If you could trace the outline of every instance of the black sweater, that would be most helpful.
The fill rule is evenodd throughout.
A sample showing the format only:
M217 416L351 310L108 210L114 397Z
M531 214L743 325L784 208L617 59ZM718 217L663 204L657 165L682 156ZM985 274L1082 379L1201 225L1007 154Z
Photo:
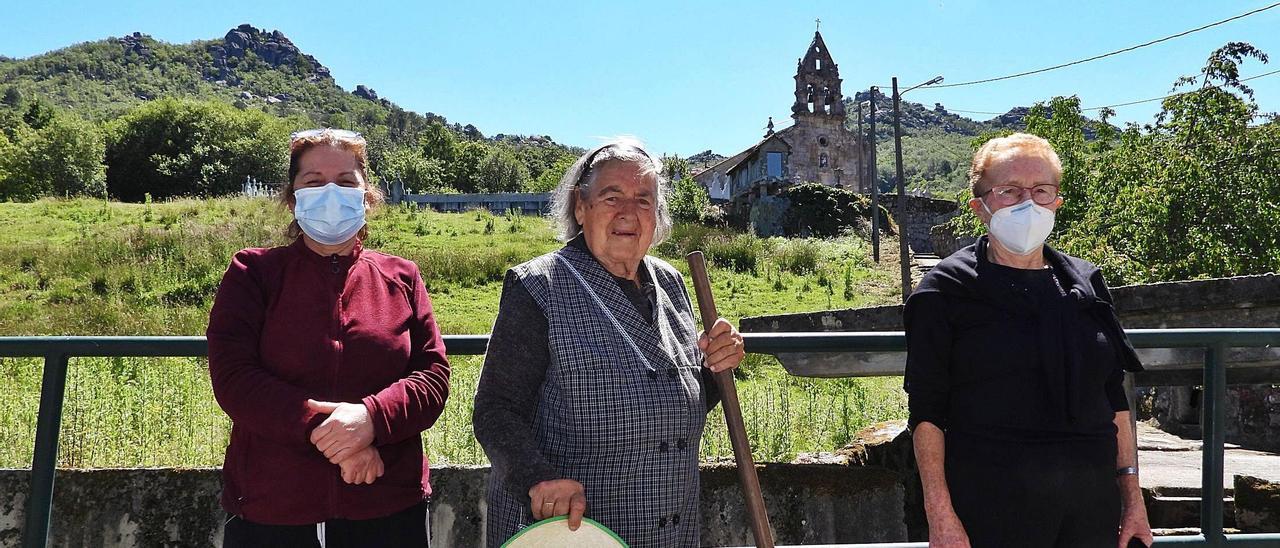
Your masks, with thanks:
M1114 413L1129 409L1122 386L1123 372L1143 369L1117 318L1103 277L1095 265L1045 247L1045 258L1050 268L1040 271L1019 270L992 263L986 257L987 237L955 253L936 266L907 300L904 315L908 353L904 387L909 395L910 426L928 421L947 432L1007 441L1115 440Z

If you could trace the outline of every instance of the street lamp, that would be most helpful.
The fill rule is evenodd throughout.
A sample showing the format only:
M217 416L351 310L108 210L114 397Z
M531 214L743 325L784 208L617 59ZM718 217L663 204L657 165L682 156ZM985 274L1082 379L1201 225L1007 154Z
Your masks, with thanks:
M902 297L904 304L911 291L910 266L908 260L908 250L906 221L906 208L907 204L903 169L900 122L900 97L907 92L918 88L937 84L943 82L943 76L939 75L934 78L900 92L898 90L897 76L892 78L895 143L895 156L898 199L897 216L899 220L899 238L900 268L902 288Z

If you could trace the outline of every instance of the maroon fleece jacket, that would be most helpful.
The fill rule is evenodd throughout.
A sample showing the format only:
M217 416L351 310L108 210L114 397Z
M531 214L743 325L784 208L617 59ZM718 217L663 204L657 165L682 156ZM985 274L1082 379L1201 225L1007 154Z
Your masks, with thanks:
M428 462L423 453L420 434L434 423L444 409L450 371L429 298L415 262L357 247L350 256L320 256L299 240L286 247L244 249L235 255L217 291L207 331L210 371L215 398L234 423L223 469L222 507L231 513L262 524L311 524L334 518L365 519L385 516L418 503L430 494ZM328 416L312 413L305 404L308 398L321 401L362 403L368 408L385 474L371 485L345 484L337 467L309 442L310 432Z

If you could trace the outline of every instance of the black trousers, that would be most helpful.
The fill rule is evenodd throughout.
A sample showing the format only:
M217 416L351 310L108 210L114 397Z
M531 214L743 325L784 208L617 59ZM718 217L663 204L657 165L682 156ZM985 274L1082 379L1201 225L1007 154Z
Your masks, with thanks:
M324 523L325 548L338 548L365 547L374 548L429 547L428 514L427 503L423 502L407 509L385 517L366 520L330 520ZM223 548L317 548L321 547L318 525L268 525L256 523L230 515L224 529Z
M947 482L953 505L974 548L997 547L1113 548L1117 545L1121 506L1119 489L1115 477L1115 443L1063 442L1029 444L956 439L949 435L947 439L945 465Z

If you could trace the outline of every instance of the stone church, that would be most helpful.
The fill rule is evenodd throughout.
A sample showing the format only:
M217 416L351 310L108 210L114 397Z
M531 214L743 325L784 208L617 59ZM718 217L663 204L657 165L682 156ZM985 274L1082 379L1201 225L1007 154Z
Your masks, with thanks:
M774 194L786 186L803 182L815 182L865 193L870 193L869 177L859 177L859 170L866 166L871 154L868 142L846 127L846 112L839 71L819 32L815 32L812 42L797 66L794 102L791 107L793 124L776 131L771 117L764 137L751 147L693 175L694 179L707 188L713 202L728 203L731 210L743 211L758 197Z

